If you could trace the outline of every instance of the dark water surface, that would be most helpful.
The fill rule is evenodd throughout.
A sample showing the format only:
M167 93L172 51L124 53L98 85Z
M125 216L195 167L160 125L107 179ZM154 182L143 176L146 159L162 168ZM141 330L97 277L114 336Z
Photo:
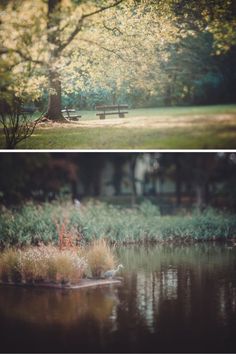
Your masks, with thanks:
M9 287L0 287L0 352L142 352L236 352L236 248L230 248L226 245L201 244L190 246L171 246L133 247L118 249L119 260L126 266L123 274L124 280L121 286L109 286L101 288L77 290L34 289Z

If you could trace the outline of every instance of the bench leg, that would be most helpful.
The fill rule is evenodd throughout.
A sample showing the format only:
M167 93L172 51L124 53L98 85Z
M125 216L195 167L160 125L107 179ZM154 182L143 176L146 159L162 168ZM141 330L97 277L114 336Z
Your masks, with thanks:
M100 119L105 119L105 114L101 114L100 116L99 114Z
M125 114L123 113L119 113L119 117L122 118L126 117L125 116Z

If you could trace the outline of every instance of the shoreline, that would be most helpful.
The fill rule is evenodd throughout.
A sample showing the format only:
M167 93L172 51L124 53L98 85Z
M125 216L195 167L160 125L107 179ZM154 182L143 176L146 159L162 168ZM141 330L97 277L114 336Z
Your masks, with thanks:
M118 279L110 279L112 280L104 279L93 279L85 278L87 279L83 279L77 284L58 284L50 282L46 283L42 282L30 283L10 282L0 282L0 287L1 285L6 286L15 286L33 288L44 288L65 289L81 289L83 288L94 287L112 285L119 285L123 282L122 281Z

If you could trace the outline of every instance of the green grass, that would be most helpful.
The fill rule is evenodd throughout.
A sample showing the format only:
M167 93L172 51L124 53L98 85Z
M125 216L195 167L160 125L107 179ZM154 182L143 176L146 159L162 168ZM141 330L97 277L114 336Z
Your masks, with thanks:
M16 146L19 149L236 149L236 105L218 105L214 106L190 107L136 109L130 111L126 118L122 119L110 115L105 121L101 121L96 117L95 112L90 111L82 112L83 117L78 126L74 126L67 125L62 127L57 125L46 126L37 128L33 136ZM0 136L0 143L3 147L3 136Z
M211 209L205 210L202 214L196 211L191 214L170 216L160 216L159 209L155 206L148 202L142 203L139 207L132 209L119 207L93 201L86 203L80 210L71 203L47 203L42 205L32 204L27 204L17 211L7 210L1 213L0 218L0 244L2 247L32 245L42 242L46 244L58 243L57 223L66 226L66 232L74 235L74 237L85 243L98 239L103 238L115 244L130 243L157 242L181 242L218 240L226 240L230 238L236 237L236 216L225 213L221 213Z
M47 131L41 129L37 130L34 136L18 145L18 149L203 149L236 149L236 121L233 127L226 124L220 126L210 127L198 127L198 129L180 128L165 130L142 128L144 129L106 128L72 128L65 131L60 128L53 128Z

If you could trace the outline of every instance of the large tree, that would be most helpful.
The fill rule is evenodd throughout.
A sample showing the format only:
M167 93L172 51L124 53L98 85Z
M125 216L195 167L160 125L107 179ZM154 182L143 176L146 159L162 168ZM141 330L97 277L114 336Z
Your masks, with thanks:
M2 5L2 9L0 21L0 33L2 45L0 51L4 61L13 63L12 70L18 80L14 79L16 94L21 95L23 91L38 89L45 84L45 79L48 79L48 106L46 116L53 120L59 120L63 119L61 112L61 73L70 62L75 47L71 46L72 42L76 47L80 32L86 32L84 28L89 28L94 26L103 12L118 6L124 0L104 1L100 2L101 6L97 5L97 1L69 1L57 0L39 1L25 0L23 1L10 1Z
M212 36L212 50L217 54L228 50L235 41L235 12L233 0L224 1L218 0L211 2L204 0L164 0L153 1L141 0L106 0L100 1L90 0L12 0L2 2L0 17L0 50L1 60L9 66L8 71L12 74L11 80L17 95L24 95L33 92L32 96L36 99L48 82L48 105L46 114L49 119L61 121L61 95L62 89L66 92L85 90L89 87L108 87L112 91L114 103L117 99L116 94L120 89L133 92L141 87L150 97L157 89L160 95L165 95L173 81L179 81L185 91L185 80L193 65L180 64L187 58L197 59L196 51L192 50L190 43L206 44L205 38ZM205 51L202 59L197 60L203 67ZM179 72L187 68L185 77Z

